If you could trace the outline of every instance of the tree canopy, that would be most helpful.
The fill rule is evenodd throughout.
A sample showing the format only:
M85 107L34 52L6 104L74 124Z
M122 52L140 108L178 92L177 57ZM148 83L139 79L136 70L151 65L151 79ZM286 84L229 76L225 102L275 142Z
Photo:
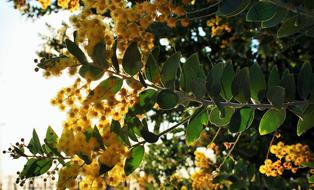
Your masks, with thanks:
M20 142L6 150L13 158L27 157L27 161L16 181L22 185L34 177L43 175L50 179L58 176L57 189L112 189L182 189L204 190L211 189L310 189L314 182L313 138L314 134L314 51L314 3L310 0L175 0L171 1L159 0L146 1L132 0L37 0L11 0L15 8L20 10L23 15L34 19L53 12L71 11L70 24L65 25L45 41L45 48L39 51L35 71L42 71L45 78L57 77L65 73L77 78L73 85L62 88L50 102L68 116L62 125L62 134L57 135L51 126L41 141L35 129L29 143Z

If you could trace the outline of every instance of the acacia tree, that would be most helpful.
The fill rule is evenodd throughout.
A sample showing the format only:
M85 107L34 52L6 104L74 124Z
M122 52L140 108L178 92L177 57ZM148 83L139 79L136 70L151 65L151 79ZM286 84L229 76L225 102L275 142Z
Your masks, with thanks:
M27 162L19 175L17 182L23 185L28 178L43 175L54 178L51 174L58 173L58 189L75 189L80 177L79 189L126 188L133 180L143 189L274 189L309 188L313 182L313 157L311 153L314 121L314 85L312 41L314 25L314 5L310 0L294 1L267 0L263 1L245 0L198 1L183 0L173 1L157 0L153 1L65 0L38 0L40 7L30 1L16 0L14 5L29 16L40 16L50 12L68 9L77 13L70 18L71 25L64 28L51 40L46 43L49 47L40 52L36 70L42 69L46 77L58 76L67 70L70 75L78 78L73 85L60 90L50 102L68 115L63 124L63 132L59 138L50 126L42 143L35 130L29 143L21 143L10 148L9 152L13 158L27 157ZM184 179L178 169L184 169L190 176ZM189 168L197 166L197 170L189 173ZM139 166L142 173L134 172ZM66 32L74 34L67 37Z

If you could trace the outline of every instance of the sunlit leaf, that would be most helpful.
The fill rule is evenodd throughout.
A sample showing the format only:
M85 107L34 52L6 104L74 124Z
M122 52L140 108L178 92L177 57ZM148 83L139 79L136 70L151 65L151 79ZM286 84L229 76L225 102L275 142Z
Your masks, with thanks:
M31 153L35 154L40 153L38 154L42 154L45 152L43 152L41 144L39 138L35 129L33 129L33 134L32 138L27 146L27 147L30 151Z
M129 157L126 159L124 169L125 174L128 175L132 173L133 173L134 170L139 167L144 157L144 152L145 154L144 147L145 146L140 145L131 149Z
M211 110L209 117L209 122L219 127L223 126L227 126L225 125L229 124L231 118L234 112L234 108L230 107L224 107L225 113L224 117L222 117L222 115L219 109L220 108L215 107L215 108Z
M208 114L206 108L201 108L195 112L190 120L186 130L186 141L187 145L191 145L194 141L198 139L203 129L203 125L207 125L208 123Z
M285 120L286 116L286 110L284 109L279 109L281 110L275 109L269 109L263 116L260 122L259 127L259 131L260 135L265 135L271 133L275 131L282 125Z
M250 127L253 122L255 114L255 110L251 108L247 107L246 107L244 108L243 108L236 110L236 112L232 115L229 126L229 131L233 133L239 132L243 132L245 130Z
M310 129L314 127L314 106L312 105L310 105L306 110L303 115L303 119L300 118L297 125L297 135L299 136L301 135Z

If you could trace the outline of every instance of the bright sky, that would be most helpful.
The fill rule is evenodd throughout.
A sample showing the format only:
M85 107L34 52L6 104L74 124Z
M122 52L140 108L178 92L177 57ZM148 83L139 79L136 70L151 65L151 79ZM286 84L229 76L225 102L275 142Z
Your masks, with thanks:
M36 51L40 49L41 39L38 35L40 33L47 33L45 21L54 26L60 26L63 19L67 21L68 17L65 13L51 16L43 18L34 22L30 19L21 16L20 13L12 8L12 4L8 3L4 0L0 0L0 5L0 97L0 147L1 151L0 158L0 180L4 175L15 174L17 170L21 169L25 160L13 160L7 155L2 155L2 150L8 148L10 144L19 141L20 138L25 138L27 143L31 137L32 129L35 128L42 140L47 126L50 125L60 134L62 121L65 117L65 114L61 112L56 108L49 104L50 100L60 88L71 84L74 79L70 79L66 76L47 80L43 78L41 72L34 72L35 65L33 61L36 56Z

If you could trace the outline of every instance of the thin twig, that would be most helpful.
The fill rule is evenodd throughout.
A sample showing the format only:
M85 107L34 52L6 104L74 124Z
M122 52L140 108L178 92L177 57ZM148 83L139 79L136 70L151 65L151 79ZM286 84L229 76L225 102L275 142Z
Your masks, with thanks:
M222 1L218 1L206 7L192 11L187 11L186 14L192 14L201 12L209 9L216 6L217 5Z
M214 142L216 139L221 130L222 127L219 127L215 134L213 138L209 144L210 146L213 142L214 144Z
M273 143L275 138L275 134L274 134L269 144L269 147L267 152L266 159L268 159L270 151L270 147L271 147Z
M184 119L180 122L169 128L165 130L156 136L160 137L171 131L181 125L187 122L191 117L190 115L189 117L188 117ZM142 141L141 141L131 146L131 148L132 148L139 145L145 144L147 142L144 140Z
M239 134L236 139L233 143L233 145L227 154L222 162L217 169L219 171L221 167L222 167L227 159L228 158L229 158L234 149L240 138L242 134L243 133L239 133Z

